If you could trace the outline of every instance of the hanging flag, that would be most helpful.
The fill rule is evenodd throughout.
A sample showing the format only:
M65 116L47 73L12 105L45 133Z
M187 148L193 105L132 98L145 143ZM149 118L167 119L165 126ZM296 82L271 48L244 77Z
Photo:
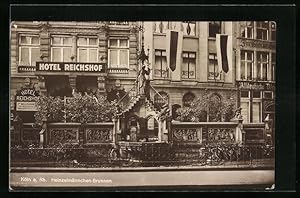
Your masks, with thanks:
M219 71L222 72L222 71L226 73L230 70L228 69L231 68L232 52L232 41L231 36L229 36L225 34L217 34L216 37L216 42L217 54Z
M171 77L172 81L180 81L181 79L181 59L183 35L183 33L182 31L172 30L167 30L166 33L166 50L167 66L169 71L170 69L171 73Z

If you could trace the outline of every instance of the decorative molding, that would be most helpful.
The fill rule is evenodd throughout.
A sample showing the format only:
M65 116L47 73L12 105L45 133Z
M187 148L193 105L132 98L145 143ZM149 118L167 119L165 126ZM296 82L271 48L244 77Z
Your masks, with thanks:
M100 143L111 142L112 140L112 128L86 128L85 131L86 143Z
M234 132L235 134L234 128L208 128L208 142L215 143L231 143L235 142Z
M79 135L79 128L51 128L50 130L49 128L50 134L50 142L53 143L78 143L79 141L78 137Z
M183 142L181 141L190 142L198 142L200 137L198 137L198 135L200 132L200 128L176 128L172 130L173 134L173 140L177 142Z

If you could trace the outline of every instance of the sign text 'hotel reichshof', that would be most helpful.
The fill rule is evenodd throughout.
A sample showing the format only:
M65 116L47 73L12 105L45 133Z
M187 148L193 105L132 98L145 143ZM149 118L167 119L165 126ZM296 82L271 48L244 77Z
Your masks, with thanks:
M106 71L105 70L104 64L98 63L87 63L67 62L37 62L36 65L36 71L53 72L98 72L102 73Z

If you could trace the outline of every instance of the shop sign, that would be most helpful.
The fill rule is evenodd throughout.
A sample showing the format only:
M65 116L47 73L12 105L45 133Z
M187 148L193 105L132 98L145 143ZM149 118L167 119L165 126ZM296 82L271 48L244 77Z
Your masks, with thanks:
M94 72L103 73L105 72L105 68L103 63L87 63L69 62L37 62L36 65L36 71L41 72Z
M240 48L260 48L269 49L271 50L276 48L276 47L275 43L271 42L255 40L251 40L241 39L240 42Z
M34 88L23 88L17 92L16 97L16 110L19 111L37 111L36 104L36 102L38 99L39 94L38 94Z

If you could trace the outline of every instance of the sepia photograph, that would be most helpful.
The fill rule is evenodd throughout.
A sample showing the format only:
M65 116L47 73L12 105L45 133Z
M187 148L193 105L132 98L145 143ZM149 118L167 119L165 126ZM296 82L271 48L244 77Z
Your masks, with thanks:
M275 189L275 176L276 52L276 21L255 20L251 21L146 21L10 21L10 129L9 184L12 191L29 187L133 187L170 186L204 186L210 189L220 186L243 186L250 189L259 186L264 190Z

